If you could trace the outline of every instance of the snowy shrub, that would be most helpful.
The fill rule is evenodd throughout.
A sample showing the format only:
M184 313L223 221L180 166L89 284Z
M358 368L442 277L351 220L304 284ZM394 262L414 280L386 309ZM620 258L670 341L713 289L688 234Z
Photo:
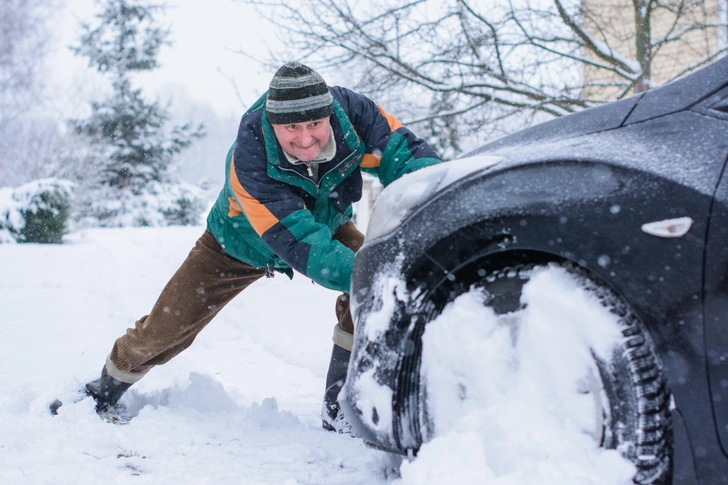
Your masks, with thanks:
M68 181L59 179L49 178L34 181L16 188L0 188L0 243L61 243L63 235L66 231L74 185Z
M111 227L193 225L200 224L204 203L202 189L188 183L168 183L152 182L137 191L123 190L113 187L96 188L84 194L78 204L76 217L79 227Z
M190 184L179 183L174 185L166 185L167 189L171 191L164 200L159 199L164 205L159 208L164 215L168 225L194 225L200 223L200 218L205 207L203 199L203 189Z

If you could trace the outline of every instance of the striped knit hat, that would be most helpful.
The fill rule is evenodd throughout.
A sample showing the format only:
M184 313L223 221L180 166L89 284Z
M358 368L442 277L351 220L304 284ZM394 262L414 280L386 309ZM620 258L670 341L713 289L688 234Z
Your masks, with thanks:
M288 62L277 71L270 83L266 103L266 107L268 119L272 124L284 124L304 122L324 118L333 114L332 97L324 80L315 70L297 62Z

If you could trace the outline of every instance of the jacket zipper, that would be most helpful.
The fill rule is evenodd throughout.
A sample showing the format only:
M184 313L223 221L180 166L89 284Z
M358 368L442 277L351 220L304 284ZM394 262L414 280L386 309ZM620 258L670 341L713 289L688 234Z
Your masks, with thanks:
M270 278L274 277L275 273L274 266L275 266L273 262L268 262L266 266L266 277ZM341 166L349 160L352 156L356 156L358 152L353 151L336 166L334 170ZM277 169L285 171L292 172L301 177L306 178L295 170L283 168L278 164ZM310 162L305 162L309 176L313 176L310 166ZM305 179L314 183L317 189L317 194L320 187L319 183L315 182L311 179ZM277 255L276 259L280 259ZM322 178L319 179L321 182Z

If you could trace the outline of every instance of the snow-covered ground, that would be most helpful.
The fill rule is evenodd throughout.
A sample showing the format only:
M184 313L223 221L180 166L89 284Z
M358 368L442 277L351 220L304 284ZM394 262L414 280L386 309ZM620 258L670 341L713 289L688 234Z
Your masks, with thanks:
M259 281L226 307L190 348L165 366L156 367L122 399L139 414L127 426L115 425L98 419L90 399L65 404L55 418L47 412L53 398L69 399L86 381L96 378L115 339L152 307L157 295L202 232L202 227L87 230L70 236L66 245L0 244L0 484L74 484L256 484L469 484L614 485L627 483L631 466L614 452L600 451L580 426L582 416L569 416L568 407L545 405L554 389L526 356L549 348L548 361L558 367L558 353L552 345L564 335L534 331L521 349L506 350L507 337L494 326L477 326L484 318L471 298L465 298L437 321L424 344L430 356L441 353L444 369L437 370L437 359L429 356L425 370L433 384L445 389L452 383L448 376L474 376L473 396L482 396L483 409L472 408L474 401L440 399L437 403L443 435L424 446L418 458L410 463L366 446L358 439L321 430L319 412L330 351L336 294L299 275L290 281L283 275ZM550 302L560 292L573 292L567 280L547 281ZM448 345L447 318L464 325L464 332ZM492 339L487 347L459 352L465 339ZM567 295L562 311L581 312L585 306ZM467 354L479 365L491 365L488 374L475 372L463 359ZM512 370L518 365L526 374L516 383ZM528 304L537 319L538 295Z

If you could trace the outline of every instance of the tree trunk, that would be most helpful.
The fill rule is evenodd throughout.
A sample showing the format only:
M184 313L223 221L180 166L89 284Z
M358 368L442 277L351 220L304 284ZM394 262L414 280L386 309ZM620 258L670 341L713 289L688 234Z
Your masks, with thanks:
M635 93L647 92L651 87L650 83L652 54L651 49L651 29L650 18L652 5L650 0L633 0L635 12L635 23L636 33L635 37L636 47L636 59L640 66L641 70L641 74L635 85Z

